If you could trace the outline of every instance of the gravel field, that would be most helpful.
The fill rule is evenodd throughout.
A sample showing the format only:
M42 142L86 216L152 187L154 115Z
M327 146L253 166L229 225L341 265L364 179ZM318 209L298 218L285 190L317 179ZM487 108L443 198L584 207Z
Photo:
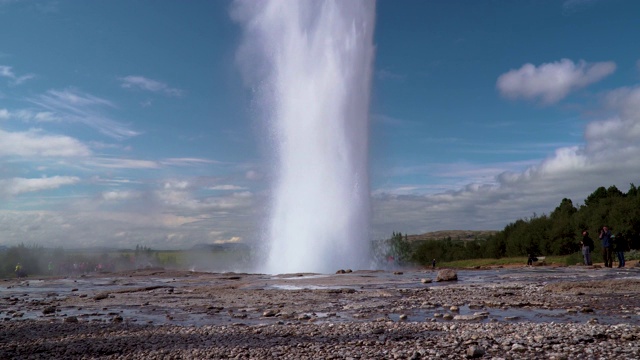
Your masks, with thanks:
M436 282L436 271L359 271L328 275L310 274L266 275L262 274L206 273L152 269L113 274L92 274L79 277L8 280L0 281L0 359L223 359L459 359L464 358L511 359L640 359L640 267L617 270L586 267L524 267L508 269L456 270L458 281Z

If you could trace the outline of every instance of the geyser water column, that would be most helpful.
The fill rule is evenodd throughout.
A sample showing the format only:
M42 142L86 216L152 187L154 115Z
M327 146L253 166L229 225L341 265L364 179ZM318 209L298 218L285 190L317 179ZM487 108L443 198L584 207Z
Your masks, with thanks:
M269 273L314 272L332 272L340 268L368 268L370 264L370 218L368 162L369 104L374 51L373 36L376 2L367 0L303 1L272 0L268 1L237 1L233 14L243 26L246 34L238 56L245 70L251 73L251 83L256 92L257 113L268 122L269 139L274 165L272 197L267 235L268 252L263 271Z

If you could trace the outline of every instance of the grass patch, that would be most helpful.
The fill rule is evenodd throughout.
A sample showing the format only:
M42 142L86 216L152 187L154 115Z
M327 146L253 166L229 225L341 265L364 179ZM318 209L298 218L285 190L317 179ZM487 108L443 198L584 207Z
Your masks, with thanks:
M487 266L510 265L526 265L527 261L527 257L507 257L509 258L491 259L475 259L459 260L455 261L438 263L436 266L443 267L466 268L480 266Z
M438 267L469 268L488 266L526 265L528 257L504 257L506 258L494 259L474 259L460 260L448 262L437 263ZM546 256L544 261L548 265L556 264L565 265L574 265L582 261L582 256L577 257L576 253L565 256Z

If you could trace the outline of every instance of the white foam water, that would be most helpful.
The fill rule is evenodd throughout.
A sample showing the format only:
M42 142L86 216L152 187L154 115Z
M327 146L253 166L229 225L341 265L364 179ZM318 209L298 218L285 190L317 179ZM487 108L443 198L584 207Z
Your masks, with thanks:
M245 38L239 54L245 70L250 69L258 107L268 126L274 168L270 218L266 233L268 254L262 270L267 273L315 272L327 273L342 268L367 268L370 264L370 202L368 158L369 112L371 78L374 54L373 35L375 16L375 2L367 0L331 1L304 0L300 1L269 0L265 1L240 1L235 3L234 15L245 29Z

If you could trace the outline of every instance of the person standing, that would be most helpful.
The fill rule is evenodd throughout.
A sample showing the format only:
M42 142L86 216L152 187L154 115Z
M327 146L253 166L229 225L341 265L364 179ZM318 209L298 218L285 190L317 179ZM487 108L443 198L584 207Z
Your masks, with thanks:
M604 226L600 231L599 236L603 249L603 255L605 266L611 268L613 260L612 257L612 243L611 239L612 235L611 232L607 226Z
M587 232L586 230L582 232L583 237L581 242L582 248L582 252L584 260L584 264L587 265L592 265L591 255L591 251L592 251L594 247L594 243L593 240L589 237L588 230Z
M436 261L435 257L432 261L432 269L435 269L436 267Z
M615 253L617 257L618 261L618 268L625 267L625 262L624 253L627 249L627 244L626 240L622 234L623 233L617 233L614 239L612 246L613 250Z

